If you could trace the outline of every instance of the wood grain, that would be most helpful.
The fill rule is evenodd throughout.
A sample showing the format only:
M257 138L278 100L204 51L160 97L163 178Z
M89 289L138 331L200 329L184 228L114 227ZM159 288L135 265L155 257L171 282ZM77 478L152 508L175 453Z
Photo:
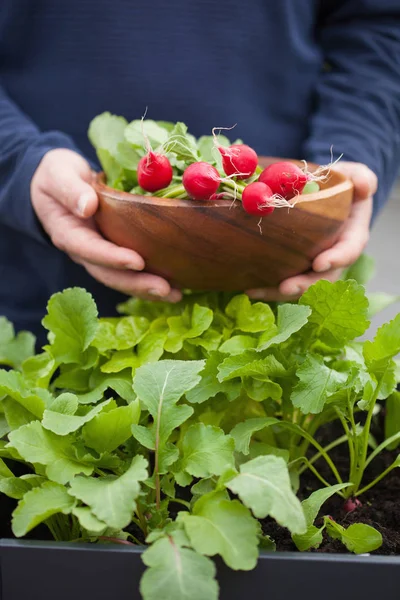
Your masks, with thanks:
M353 185L343 174L332 170L328 180L322 184L319 193L304 196L304 201L290 209L280 208L263 218L259 226L259 219L244 212L239 201L233 204L228 200L205 202L137 196L109 188L103 182L103 175L99 175L94 185L99 198L99 208L95 218L100 231L111 242L136 250L146 260L146 271L163 276L170 281L173 286L195 290L240 291L253 288L276 285L286 278L309 270L313 259L322 251L332 246L337 239L350 211L353 195ZM264 166L280 159L264 157L259 162Z

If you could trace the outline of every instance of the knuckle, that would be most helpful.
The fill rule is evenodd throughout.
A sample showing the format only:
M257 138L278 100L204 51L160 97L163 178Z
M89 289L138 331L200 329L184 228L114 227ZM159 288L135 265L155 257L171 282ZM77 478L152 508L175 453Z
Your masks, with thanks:
M58 231L53 233L50 236L52 242L55 247L64 252L68 251L67 250L67 236L62 232Z

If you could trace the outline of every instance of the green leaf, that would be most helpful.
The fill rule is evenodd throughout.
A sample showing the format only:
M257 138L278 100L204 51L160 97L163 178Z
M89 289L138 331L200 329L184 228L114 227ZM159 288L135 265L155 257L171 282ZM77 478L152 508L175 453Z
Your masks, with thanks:
M246 378L244 382L244 388L248 396L254 400L260 402L269 398L275 400L279 400L282 396L282 389L280 385L270 380L266 379L260 380L256 379Z
M33 421L32 423L23 426L9 434L9 438L10 442L8 446L16 450L23 459L29 463L38 463L46 466L46 473L49 478L57 483L64 484L71 480L77 473L83 473L90 475L93 470L93 466L85 464L74 459L71 447L74 439L69 436L60 437L51 432L44 429L38 421Z
M89 346L95 336L97 328L97 310L96 305L91 295L81 288L69 288L62 292L54 294L50 299L47 306L47 314L42 321L44 327L50 331L49 337L51 344L51 354L61 363L82 363L82 354Z
M213 475L221 475L227 466L234 466L234 442L232 438L224 433L220 428L198 423L189 427L185 434L182 444L182 451L183 455L181 464L181 468L196 477L203 478L207 478Z
M198 140L198 146L199 152L201 156L201 160L213 164L217 164L219 152L218 151L215 144L215 140L213 136L201 136ZM227 147L231 145L229 140L226 136L222 135L218 135L218 145Z
M119 407L108 412L104 412L96 416L88 423L84 427L82 431L84 440L87 445L100 453L105 452L111 452L129 439L132 435L131 426L138 423L140 415L140 405L138 399L127 406Z
M0 395L8 395L34 416L41 419L45 408L53 399L51 395L48 391L41 388L32 389L27 386L21 373L14 371L7 371L0 369Z
M241 388L241 382L236 381L220 382L218 378L218 369L223 357L219 352L211 352L207 359L205 366L201 373L201 381L193 388L187 392L186 397L189 402L193 404L198 403L196 404L202 403L214 397L219 393L223 393L231 401L239 396Z
M124 140L124 131L128 124L125 118L111 114L110 112L104 112L93 119L89 125L88 136L90 141L96 150L101 149L107 150L111 155L115 156L117 152L118 144Z
M20 537L24 535L38 525L56 513L70 514L75 503L74 499L70 497L65 487L51 481L47 481L40 487L35 488L27 492L14 511L12 517L12 529L15 536Z
M370 369L374 370L374 365L383 361L387 361L397 355L400 351L400 313L391 321L381 326L372 341L367 340L364 344L363 352L365 360Z
M367 320L368 306L364 288L353 280L345 281L340 280L334 283L324 280L320 280L309 288L302 296L298 302L302 305L311 306L312 312L308 320L314 326L315 334L322 343L328 346L341 347L349 341L363 334L369 326L369 321Z
M263 332L276 329L274 315L269 305L265 303L259 302L252 304L248 296L244 294L234 297L229 303L226 308L226 314L234 320L235 324L235 328L245 332L252 333Z
M35 340L35 335L25 331L19 332L16 336L12 323L4 317L0 317L0 365L4 365L18 369L21 367L23 361L30 357L34 354Z
M346 280L355 280L358 284L365 285L371 280L375 273L375 260L370 256L362 254L345 272L342 278Z
M236 335L225 341L219 348L219 352L228 354L232 355L241 354L247 350L255 349L257 342L257 338L247 335Z
M325 527L317 528L313 524L318 515L323 504L332 496L339 491L352 484L347 483L339 484L317 490L310 495L307 499L302 502L302 505L306 521L307 531L302 534L293 534L292 539L299 551L304 551L313 548L317 548L322 542L323 538L322 533Z
M184 361L164 360L157 363L144 365L137 370L134 379L134 390L140 399L141 403L149 412L154 420L155 435L157 430L161 441L165 441L176 427L183 423L193 412L193 408L186 406L175 406L183 394L193 388L200 380L199 372L204 368L205 361Z
M136 509L136 500L140 491L140 481L146 480L148 476L147 469L148 461L138 454L133 460L128 470L121 477L108 476L100 478L96 478L77 476L71 482L69 494L89 506L94 515L110 527L117 529L122 529L130 524L133 511Z
M65 414L48 409L44 411L42 423L43 427L48 430L61 436L67 435L81 428L86 423L87 423L102 411L106 406L110 404L110 400L105 400L105 401L95 406L88 412L82 416L76 415Z
M233 569L251 570L256 566L258 554L258 523L251 515L248 509L236 500L230 501L224 492L211 492L198 499L193 506L193 514L183 513L179 515L192 546L196 552L210 556L220 554L227 565Z
M14 477L13 473L12 472L3 460L0 457L0 479Z
M34 387L36 386L45 388L48 387L50 380L57 366L53 357L47 352L43 352L24 360L22 367L22 371L26 384Z
M272 355L267 356L261 359L255 350L249 350L240 355L230 356L224 359L218 368L218 378L221 382L240 377L253 377L263 381L268 381L270 376L281 377L285 375L286 371L280 362Z
M63 415L74 415L78 408L78 401L77 396L68 392L60 394L57 398L55 398L52 402L49 408L54 412L59 413Z
M259 342L257 350L262 351L270 347L270 346L280 344L286 341L295 333L307 324L311 311L310 307L297 304L284 304L278 306L277 313L277 328L276 332L272 332L272 334L268 331L260 336Z
M136 148L145 149L146 145L145 135L154 150L159 146L165 143L168 138L168 132L165 128L161 126L155 121L148 119L144 120L135 120L129 123L124 131L125 138L127 142Z
M351 525L346 529L328 517L325 517L324 521L326 526L327 531L332 538L340 540L350 552L357 554L362 554L371 552L379 548L382 544L382 536L379 531L369 525L358 523Z
M296 372L299 381L292 391L291 398L293 405L301 410L303 414L318 414L322 411L329 396L338 390L345 382L347 378L346 374L334 370L325 365L322 357L310 354Z
M201 336L211 325L213 318L213 312L211 309L195 304L192 311L187 306L181 316L170 316L167 320L169 328L167 339L164 347L167 352L175 353L182 349L184 340Z
M279 422L278 419L271 417L261 417L259 418L253 418L237 424L232 430L230 434L234 440L236 451L248 455L250 450L250 442L253 434Z
M385 440L396 434L400 432L400 391L394 392L387 398L385 408ZM388 447L387 445L388 450L395 450L400 444L400 440L392 442Z
M400 302L400 295L392 295L385 293L373 293L371 292L367 294L369 304L368 315L370 319L390 306L396 303Z
M317 490L310 495L307 499L302 502L302 505L307 524L310 525L314 523L323 504L331 497L339 491L351 485L350 483L343 483L330 486L330 487Z
M226 484L232 492L238 494L243 503L250 508L257 518L264 518L271 515L280 525L288 528L293 533L304 533L306 529L306 523L301 504L293 492L291 486L287 464L282 458L274 456L260 456L240 466L240 474Z
M173 153L177 156L178 160L182 160L189 163L198 161L200 157L195 140L187 131L187 126L183 123L177 122L174 128L171 132L165 145L164 146L164 150L168 153Z
M140 591L144 600L189 600L218 600L218 585L215 578L216 570L214 563L209 559L188 548L184 548L176 543L172 537L168 536L160 539L143 553L143 562L149 567L145 572L140 583Z
M377 395L378 399L384 399L390 395L394 390L397 382L395 373L396 367L395 363L393 359L400 351L400 313L391 322L384 324L378 330L372 342L368 340L364 343L363 352L368 371L375 379L378 385Z
M118 351L113 353L109 361L108 361L101 366L101 371L104 373L119 373L127 369L131 369L133 372L142 364L141 361L135 352L130 349L126 350Z
M300 552L306 551L312 548L318 548L321 544L323 540L323 533L325 526L318 528L314 525L310 525L307 529L306 533L299 535L293 534L292 537L293 541Z
M143 338L146 334L149 328L149 322L147 318L138 316L129 316L125 317L112 319L104 319L99 321L98 327L95 338L92 342L92 346L96 347L101 353L106 353L110 350L125 350L134 348Z
M77 517L81 526L87 531L91 533L98 534L102 534L107 528L107 524L100 520L96 518L88 507L75 507L72 511L73 515Z
M31 422L32 421L38 419L33 414L18 403L9 397L6 397L2 402L2 404L6 421L10 430L18 429L20 427Z
M9 497L15 499L22 499L26 492L27 492L33 488L41 486L45 480L43 477L32 474L19 477L12 476L8 477L0 478L0 491Z

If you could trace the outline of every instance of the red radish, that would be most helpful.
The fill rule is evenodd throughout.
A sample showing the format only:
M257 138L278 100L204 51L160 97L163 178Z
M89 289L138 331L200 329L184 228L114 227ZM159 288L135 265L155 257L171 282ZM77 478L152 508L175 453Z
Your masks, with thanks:
M224 172L228 176L236 175L243 179L247 179L253 175L258 165L258 157L256 152L250 147L244 144L235 144L228 147L218 146L218 149L222 157L222 163Z
M139 161L137 169L138 182L141 188L149 192L155 192L169 186L173 177L173 169L167 157L149 150L148 154Z
M184 172L182 183L189 197L195 200L209 200L216 192L220 184L221 180L220 176L216 168L207 162L196 162L188 166Z
M279 195L288 200L292 198L293 196L301 194L308 180L308 176L295 164L287 161L274 163L265 168L259 177L259 181L268 185L271 189L273 193Z
M261 216L272 213L274 210L274 206L268 204L271 200L273 193L270 187L261 182L253 182L245 187L242 193L242 202L244 210L251 215Z
M362 504L360 500L356 498L348 498L345 503L343 508L346 513L350 513L359 508L363 505Z

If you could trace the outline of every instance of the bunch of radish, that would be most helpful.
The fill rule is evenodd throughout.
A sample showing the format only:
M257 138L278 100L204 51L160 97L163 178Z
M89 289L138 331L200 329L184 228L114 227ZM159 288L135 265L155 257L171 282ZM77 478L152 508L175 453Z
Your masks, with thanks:
M173 143L169 143L166 150L161 147L157 151L153 151L143 131L146 142L146 153L139 162L137 168L137 179L141 189L161 197L188 198L197 201L212 201L222 198L231 198L241 200L243 208L248 214L260 217L270 214L278 207L292 207L301 194L319 191L318 178L307 170L306 164L302 169L291 161L276 162L263 169L259 165L258 156L254 149L243 143L236 143L226 146L218 143L218 139L213 128L214 151L220 154L219 169L210 162L194 159L186 162L180 176L174 178L180 182L171 186L174 176L174 170L169 158L180 135L172 136Z

